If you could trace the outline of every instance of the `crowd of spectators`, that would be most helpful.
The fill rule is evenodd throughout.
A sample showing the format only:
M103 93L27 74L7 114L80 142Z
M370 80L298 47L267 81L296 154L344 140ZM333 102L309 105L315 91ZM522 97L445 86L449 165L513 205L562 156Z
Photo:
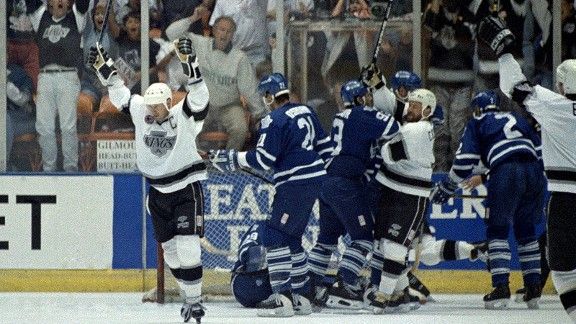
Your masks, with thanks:
M24 104L25 115L14 114L22 106L9 97L9 131L15 124L29 125L34 120L35 129L22 128L36 134L41 150L43 171L78 171L78 144L75 107L79 96L88 97L96 112L108 94L85 64L89 48L99 39L114 60L125 83L135 92L140 92L142 56L148 54L150 82L166 82L175 92L181 91L186 80L174 55L173 41L184 34L191 38L210 92L210 111L204 131L227 133L227 143L199 142L199 147L206 150L223 147L240 150L251 145L260 120L268 111L255 91L259 76L271 72L271 59L276 37L276 0L148 0L150 23L149 53L141 53L141 0L113 0L106 23L106 0L7 0L7 49L10 74L22 70L31 83L8 83L35 99ZM497 86L496 59L487 48L476 41L475 26L485 15L497 15L508 22L520 41L514 55L523 62L525 73L534 82L552 88L552 68L551 3L546 0L457 1L453 0L422 0L422 78L425 86L435 92L447 122L437 131L435 171L448 171L469 112L467 107L473 92ZM297 74L309 78L311 86L306 94L301 93L296 81L291 85L295 96L310 99L306 103L315 108L327 127L339 103L337 92L340 81L358 77L361 67L371 62L379 31L358 29L341 31L324 30L310 32L304 45L285 28L287 42L292 42L293 53L285 53L297 58L303 46L309 47L308 71L299 71L298 59L294 60ZM332 23L381 20L383 0L284 0L283 4L285 24L295 21L328 21ZM412 0L394 0L390 17L405 22L386 29L376 62L388 80L399 70L412 70ZM576 57L576 4L571 0L562 0L562 59ZM8 147L10 153L14 133L10 132Z

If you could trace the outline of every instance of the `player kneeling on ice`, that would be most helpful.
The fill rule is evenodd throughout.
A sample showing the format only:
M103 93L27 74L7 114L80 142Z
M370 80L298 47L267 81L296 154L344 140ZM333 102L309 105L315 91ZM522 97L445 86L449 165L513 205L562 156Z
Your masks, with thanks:
M135 127L135 139L138 167L150 185L147 202L147 208L151 215L156 239L163 246L164 258L184 295L185 301L181 309L181 315L186 323L193 317L198 324L205 313L201 300L202 271L200 239L204 234L204 216L202 187L200 181L207 179L206 167L196 148L196 137L202 128L207 113L209 96L207 88L200 74L196 58L192 53L190 39L182 38L175 42L177 54L181 61L184 72L189 77L187 86L188 94L179 102L173 105L171 89L165 84L157 83L150 85L143 96L132 94L119 77L112 60L99 44L91 48L88 63L95 71L102 84L108 87L111 102L122 112L130 114Z

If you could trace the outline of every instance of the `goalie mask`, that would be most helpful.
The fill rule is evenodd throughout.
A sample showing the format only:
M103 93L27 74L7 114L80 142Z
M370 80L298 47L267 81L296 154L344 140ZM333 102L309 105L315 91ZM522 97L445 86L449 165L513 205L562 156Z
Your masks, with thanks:
M364 96L368 93L368 89L359 81L355 80L351 80L343 84L341 88L340 94L343 101L345 107L347 108L365 105L365 101Z
M144 97L144 103L149 106L160 104L164 104L167 110L171 108L167 104L168 99L172 100L172 92L170 88L166 84L162 83L152 83L146 90Z
M472 110L475 117L480 117L485 113L491 111L498 111L500 103L498 94L492 90L483 91L478 93L472 100L470 105Z
M557 86L560 93L564 95L571 95L576 94L576 59L567 59L558 66L556 70L556 74Z
M416 89L408 94L408 100L407 104L408 106L407 113L405 117L406 121L413 122L421 120L425 120L429 118L433 115L436 108L436 98L434 94L429 90L425 89ZM414 105L414 103L420 103L421 107L419 111Z
M280 73L273 73L269 75L262 78L259 83L257 90L266 105L266 106L270 106L276 97L285 94L289 94L288 86L288 82L286 78ZM268 95L271 95L271 100L267 100Z
M407 98L409 92L422 87L422 81L420 77L415 73L408 71L404 71L402 70L397 72L391 79L391 83L394 93L400 100L405 102Z

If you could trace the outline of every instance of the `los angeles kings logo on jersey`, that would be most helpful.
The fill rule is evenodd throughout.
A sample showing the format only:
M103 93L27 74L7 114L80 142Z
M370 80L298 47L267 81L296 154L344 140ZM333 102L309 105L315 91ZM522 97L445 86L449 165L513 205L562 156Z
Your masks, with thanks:
M167 136L167 131L160 131L152 131L148 134L144 135L144 142L151 150L153 154L160 157L166 155L167 151L172 149L174 147L176 136Z

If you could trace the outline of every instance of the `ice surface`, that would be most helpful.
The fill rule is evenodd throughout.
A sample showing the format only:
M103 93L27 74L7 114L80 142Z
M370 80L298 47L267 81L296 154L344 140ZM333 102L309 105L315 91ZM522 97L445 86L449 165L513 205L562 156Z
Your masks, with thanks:
M571 323L561 305L558 296L543 296L539 310L528 310L524 304L517 304L511 301L509 310L484 310L481 295L448 295L436 294L437 302L425 304L419 309L406 314L384 315L360 314L344 314L328 310L308 316L298 316L291 318L256 318L256 310L243 308L234 302L205 302L207 316L202 320L202 324L219 323L304 323L308 324L327 323L335 324L392 323L411 324L416 323L437 324L491 324L495 323L518 324ZM181 323L180 304L167 304L141 303L142 293L0 293L0 323L160 323Z

